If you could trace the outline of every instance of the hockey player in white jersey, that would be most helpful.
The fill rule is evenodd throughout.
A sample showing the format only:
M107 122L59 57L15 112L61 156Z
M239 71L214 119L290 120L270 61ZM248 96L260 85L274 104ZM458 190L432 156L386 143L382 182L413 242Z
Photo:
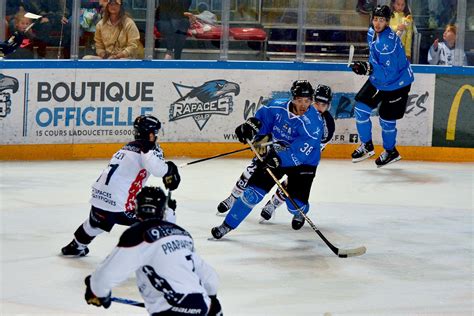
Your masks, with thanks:
M135 206L135 197L150 176L162 177L165 187L170 190L176 189L181 181L177 166L173 162L165 160L162 150L157 142L157 135L162 124L156 117L149 115L141 115L134 120L134 130L135 140L127 144L114 154L109 164L102 172L97 180L93 183L90 202L91 206L90 215L75 231L73 240L61 250L63 255L78 257L87 255L89 251L88 246L95 237L105 231L110 232L113 226L117 224L129 226L137 222L134 212Z
M313 105L318 111L323 119L323 135L321 141L321 150L322 152L333 136L335 131L335 124L334 119L330 113L329 109L332 99L332 92L330 87L325 85L319 84L315 90L313 99L314 101ZM240 197L247 186L248 180L254 172L257 166L257 158L254 158L241 175L234 186L230 195L218 205L217 209L219 213L226 213L232 207L236 200ZM284 194L281 189L277 189L277 190L263 208L261 212L261 216L263 220L270 220L273 215L275 210L286 201ZM295 81L290 91L294 99L296 96L296 85L300 81ZM267 136L255 143L257 144L269 141L268 135ZM260 155L265 155L266 151L266 147L258 149ZM287 188L287 181L285 180L282 184L285 189Z
M109 255L92 274L85 279L86 287L85 298L88 304L108 308L111 303L111 289L126 280L131 273L135 272L138 288L144 300L145 306L149 314L154 316L163 315L222 315L221 305L217 297L218 276L212 267L202 260L195 251L193 239L187 231L177 225L163 220L163 215L167 205L167 197L161 188L155 187L144 187L137 196L136 216L142 221L127 229L121 236L118 244Z

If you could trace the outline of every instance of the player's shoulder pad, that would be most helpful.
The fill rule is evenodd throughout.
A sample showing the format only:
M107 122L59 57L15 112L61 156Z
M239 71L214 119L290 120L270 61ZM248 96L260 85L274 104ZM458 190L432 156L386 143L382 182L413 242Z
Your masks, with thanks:
M375 48L379 54L390 54L394 52L397 46L397 41L399 42L400 40L396 33L392 31L390 27L387 26L385 30L379 34L379 39L375 44Z
M287 106L289 101L288 99L280 98L276 99L271 99L266 105L266 107L278 107L285 108L285 110Z
M179 226L168 222L156 219L152 219L137 223L128 228L122 235L117 246L120 247L133 247L138 245L143 242L152 243L162 238L174 235L181 236L186 236L192 239L191 235L185 230Z
M143 140L137 140L130 142L122 147L122 150L129 151L137 153L139 153L145 148L145 144Z

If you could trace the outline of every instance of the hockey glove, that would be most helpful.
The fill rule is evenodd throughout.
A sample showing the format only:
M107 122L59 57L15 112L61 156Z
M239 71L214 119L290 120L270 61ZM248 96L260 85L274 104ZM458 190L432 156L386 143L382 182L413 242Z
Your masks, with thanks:
M262 156L266 155L266 154L268 150L268 145L263 145L262 147L262 144L269 142L271 138L271 135L265 135L264 137L259 140L254 142L254 145L257 152Z
M163 176L163 182L167 190L174 190L178 187L181 180L178 170L178 167L172 162L167 160L166 164L168 165L168 169L167 173Z
M211 295L213 296L209 296L211 300L211 303L210 308L208 314L208 316L222 316L223 314L221 305L216 295Z
M275 169L279 167L281 163L281 161L278 155L274 149L272 148L271 147L267 154L263 157L263 161L258 160L258 164L263 168L266 168Z
M85 278L86 291L85 294L85 298L86 302L90 305L94 305L98 307L102 306L106 309L110 307L111 303L111 293L106 297L98 297L92 292L90 284L90 280L91 276L90 275Z
M244 123L240 125L236 128L235 133L238 139L241 143L246 144L248 138L248 140L252 140L259 131L261 127L261 123L257 118L253 117L251 118L250 118Z
M369 75L371 74L373 70L372 66L369 62L361 61L352 62L350 66L353 72L359 75Z

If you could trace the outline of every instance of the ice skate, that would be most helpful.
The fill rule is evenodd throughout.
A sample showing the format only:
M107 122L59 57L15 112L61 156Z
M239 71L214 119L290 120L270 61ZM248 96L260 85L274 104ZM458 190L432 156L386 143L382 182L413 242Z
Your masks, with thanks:
M64 256L77 257L81 257L86 256L89 252L89 250L87 246L81 246L75 241L77 240L72 240L69 244L62 248L61 251Z
M263 208L260 215L261 215L261 218L260 223L263 223L270 220L273 216L276 208L274 204L273 204L270 199Z
M400 160L402 158L396 148L391 149L393 150L386 150L377 158L375 162L378 168L382 167L388 164L393 163Z
M294 214L292 221L292 227L294 230L298 230L302 228L305 222L305 218L299 213L295 215Z
M235 198L234 195L231 194L231 195L221 202L219 204L217 208L218 212L216 215L219 215L228 212L232 207L236 200L236 196Z
M362 143L352 154L352 162L354 163L359 162L371 157L375 154L374 149L374 147L372 141L370 141L366 143Z
M233 229L229 226L224 222L224 223L219 226L212 228L211 231L212 236L216 239L220 239L225 235Z

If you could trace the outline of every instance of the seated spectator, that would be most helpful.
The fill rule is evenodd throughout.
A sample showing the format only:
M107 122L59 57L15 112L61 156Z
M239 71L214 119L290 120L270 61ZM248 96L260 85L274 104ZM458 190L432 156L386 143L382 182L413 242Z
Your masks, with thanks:
M15 26L14 32L18 31L22 33L24 37L19 47L12 53L5 58L10 59L34 59L33 45L32 41L34 37L33 33L31 29L24 33L25 31L32 22L31 19L25 17L23 13L19 13L14 16Z
M189 19L183 14L188 11L192 1L190 0L160 0L160 3L155 13L156 25L163 38L163 41L166 48L166 51L164 59L181 59L182 51L184 47L190 23Z
M453 65L454 57L454 53L456 41L456 34L457 28L453 25L448 25L445 30L443 34L443 41L440 42L437 38L430 48L428 54L428 60L429 64L436 65ZM463 51L463 65L467 65L467 60L466 55Z
M39 57L44 58L46 57L46 46L50 46L58 47L58 60L61 56L61 49L62 51L62 58L69 59L70 57L71 33L71 24L68 18L71 14L72 10L72 4L73 0L37 0L38 8L40 12L33 12L41 15L44 17L34 27L39 41L38 46L38 53Z
M140 35L137 27L133 20L128 15L122 5L122 0L108 0L102 19L97 24L94 38L95 42L97 56L87 55L83 59L132 59L143 58L143 46L140 41Z
M409 8L405 0L391 0L390 5L392 12L392 17L390 20L390 26L393 31L399 36L404 47L407 58L411 61L411 51L413 31L413 22L411 13Z

